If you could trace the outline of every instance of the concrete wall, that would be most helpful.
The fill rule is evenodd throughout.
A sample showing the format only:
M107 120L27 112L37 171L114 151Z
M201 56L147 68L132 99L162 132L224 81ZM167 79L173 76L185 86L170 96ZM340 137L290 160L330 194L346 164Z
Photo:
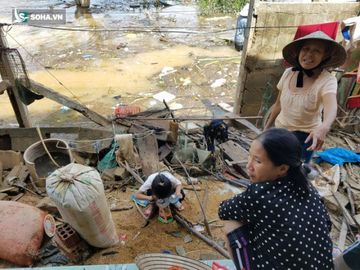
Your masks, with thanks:
M291 41L292 41L298 25L322 23L336 21L340 21L344 19L356 16L360 10L360 3L342 1L334 3L315 2L311 3L286 3L264 2L257 2L255 8L253 23L254 28L251 29L248 51L245 68L248 73L246 77L244 93L243 91L242 96L241 115L258 115L261 105L262 98L267 84L271 84L274 89L270 106L277 94L276 85L284 69L282 57L282 48ZM339 31L338 36L339 42L342 38Z

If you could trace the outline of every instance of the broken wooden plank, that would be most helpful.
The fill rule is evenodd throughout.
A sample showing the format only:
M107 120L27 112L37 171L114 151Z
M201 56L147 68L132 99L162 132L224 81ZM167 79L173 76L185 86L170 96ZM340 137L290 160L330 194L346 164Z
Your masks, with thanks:
M4 183L8 185L12 185L13 183L20 182L25 182L25 181L29 174L29 172L26 166L21 164L15 166L6 177L4 180Z
M56 91L41 84L32 80L30 80L31 86L31 90L48 98L54 101L70 108L82 114L89 119L94 122L102 126L109 126L112 122L101 115L91 110L85 106L76 101L75 101L68 97L56 92Z
M144 182L140 176L136 173L135 172L128 164L126 160L123 164L122 162L118 160L117 162L129 172L135 179L137 181L141 184L145 183Z
M148 176L158 171L159 169L158 143L154 135L153 134L149 134L136 139L136 144L138 148L142 166L142 170L145 176Z
M2 164L2 169L5 170L11 169L17 165L23 162L22 156L20 152L16 152L11 150L0 150L0 161Z
M249 154L247 150L245 149L237 143L231 140L229 140L217 146L224 152L224 154L227 156L232 160L230 161L238 161L247 160Z
M346 196L339 192L336 192L336 197L332 195L325 196L323 197L325 204L328 208L331 211L335 213L340 214L341 212L340 204L343 207L345 207L349 202L348 198Z
M256 134L259 135L261 132L261 130L259 129L249 121L247 119L243 119L239 118L239 116L235 114L231 113L226 115L229 119L232 119L232 121L243 126L244 126L252 131Z
M167 143L166 143L160 147L159 148L159 159L160 161L164 159L166 157L172 152L173 148Z
M11 85L9 81L8 80L4 80L0 82L0 95L4 93L4 91L8 89Z
M338 244L338 246L342 252L345 248L345 244L348 228L346 223L346 219L347 218L343 217L340 233Z
M343 184L346 190L348 198L350 203L351 211L352 216L355 216L355 209L353 196L352 191L349 185L347 177L347 173L346 169L342 166L341 167L341 181Z
M345 218L347 222L350 226L357 226L356 222L355 221L349 212L345 207L345 203L344 202L343 203L341 198L345 197L347 202L348 202L347 198L344 195L340 196L341 193L337 192L336 193L332 193L338 205L339 205L343 215Z
M230 159L230 162L235 162L232 165L233 168L246 178L248 178L248 176L245 168L246 164L244 161L248 159L249 153L247 150L233 140L229 140L219 145L218 146L225 155L226 158Z

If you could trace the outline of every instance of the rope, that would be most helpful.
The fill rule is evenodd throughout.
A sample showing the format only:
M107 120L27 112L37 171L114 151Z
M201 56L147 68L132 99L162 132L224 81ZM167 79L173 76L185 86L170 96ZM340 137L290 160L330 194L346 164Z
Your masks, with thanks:
M36 129L40 138L42 144L46 152L53 163L59 168L61 167L53 158L49 151L48 150L43 138L41 133L39 125L38 127L37 125Z

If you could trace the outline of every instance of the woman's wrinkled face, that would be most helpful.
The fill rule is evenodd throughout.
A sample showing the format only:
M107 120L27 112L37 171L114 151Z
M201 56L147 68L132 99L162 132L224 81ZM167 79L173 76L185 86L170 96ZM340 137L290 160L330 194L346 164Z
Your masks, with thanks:
M299 55L299 63L303 69L312 69L318 66L322 61L325 57L325 53L326 49L325 47L325 43L320 40L309 40L304 43L304 44L301 49Z
M280 177L284 176L284 167L285 165L275 166L269 158L265 149L263 148L262 143L257 140L254 140L250 148L249 153L249 157L247 165L248 174L252 183L257 183L266 181L270 181L278 179Z

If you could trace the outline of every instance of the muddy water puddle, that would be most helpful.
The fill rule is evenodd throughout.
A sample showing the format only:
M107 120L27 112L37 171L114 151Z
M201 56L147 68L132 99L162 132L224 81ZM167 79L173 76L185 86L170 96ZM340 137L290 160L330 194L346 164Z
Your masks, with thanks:
M153 99L152 95L162 91L175 95L173 107L187 113L191 113L193 109L203 106L201 100L205 98L217 102L232 102L235 91L240 54L213 33L213 31L234 26L234 18L227 16L216 19L199 17L196 5L182 5L165 8L151 7L130 8L126 1L93 1L90 10L79 9L67 2L40 1L14 1L13 6L20 8L25 6L36 7L45 7L51 5L55 7L67 7L67 24L60 27L76 29L78 31L46 29L23 26L13 26L7 38L10 47L17 47L25 60L30 78L74 99L105 116L110 116L116 103L135 104L140 106L143 110L154 106L161 106L161 102ZM69 121L85 121L75 113L70 113L59 104L47 99L43 99L28 106L33 122L47 125L69 123ZM3 124L16 122L6 94L0 96ZM8 20L12 10L8 5L0 3L4 8L0 15L0 20ZM174 73L160 77L164 68L174 68ZM216 88L209 87L218 79L225 79L224 83Z

